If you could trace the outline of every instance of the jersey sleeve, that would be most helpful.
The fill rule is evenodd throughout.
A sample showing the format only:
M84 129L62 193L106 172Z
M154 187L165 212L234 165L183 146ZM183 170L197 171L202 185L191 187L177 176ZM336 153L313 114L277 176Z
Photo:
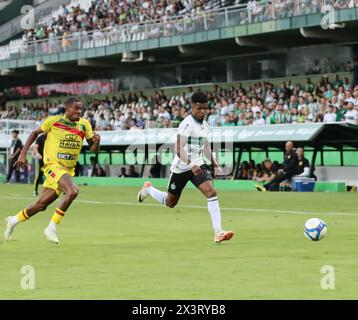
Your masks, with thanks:
M55 116L49 116L51 117L47 117L41 125L40 127L43 132L48 132L50 131L52 126L55 122L57 119L57 117Z
M87 140L92 138L94 133L93 132L91 125L88 120L84 119L85 133L85 137Z
M178 128L178 135L183 136L181 137L186 137L186 138L190 137L192 129L189 123L184 121L182 122L181 122Z

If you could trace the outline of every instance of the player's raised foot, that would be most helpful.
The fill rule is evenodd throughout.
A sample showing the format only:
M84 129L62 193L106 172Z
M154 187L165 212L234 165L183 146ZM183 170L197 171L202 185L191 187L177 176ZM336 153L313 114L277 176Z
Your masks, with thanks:
M219 243L223 241L227 241L231 239L234 235L235 234L231 231L222 231L218 233L214 236L214 241L215 243Z
M138 191L138 195L137 198L139 202L143 202L144 200L148 195L148 188L152 186L152 183L148 181L146 182L145 182L143 186L139 192Z
M56 232L52 229L48 227L44 230L44 234L48 241L52 243L59 244L59 238L58 240Z
M256 189L261 192L266 192L267 191L265 187L261 185L257 184L255 184Z
M14 229L16 225L12 223L11 222L11 221L13 217L12 216L8 216L10 217L5 218L6 228L4 235L5 240L7 241L11 241L12 239L12 234Z

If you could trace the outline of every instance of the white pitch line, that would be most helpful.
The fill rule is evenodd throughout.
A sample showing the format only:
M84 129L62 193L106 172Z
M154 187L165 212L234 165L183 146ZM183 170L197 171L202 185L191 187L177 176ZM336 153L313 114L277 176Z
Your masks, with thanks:
M318 214L334 216L358 216L358 213L346 212L330 212L332 213L324 212L315 212L301 211L285 210L267 209L261 208L263 209L253 208L243 208L237 207L233 208L227 207L222 207L221 210L229 211L252 212L257 212L280 213L296 214L303 215L316 215ZM141 206L162 207L164 206L160 204L142 203L141 204L132 202L112 201L104 201L82 200L75 200L75 203L81 203L99 205L118 205ZM203 209L207 209L207 206L193 205L180 205L175 208L181 209L179 208ZM29 199L34 200L34 197L22 197L4 196L0 196L0 199L24 199L22 200Z

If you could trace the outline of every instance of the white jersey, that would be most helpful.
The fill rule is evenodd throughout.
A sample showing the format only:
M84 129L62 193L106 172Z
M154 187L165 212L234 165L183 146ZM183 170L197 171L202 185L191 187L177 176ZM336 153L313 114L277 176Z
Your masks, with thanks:
M358 119L358 111L354 109L347 111L344 116L345 119L347 123L354 124L356 124L356 122Z
M187 153L189 161L196 163L200 167L204 162L204 150L205 142L207 141L210 134L210 128L209 124L204 120L201 124L191 116L193 115L188 115L180 124L178 130L178 135L182 136L188 139L188 142L184 145L184 149ZM175 155L170 168L171 172L178 173L183 173L192 169L176 155Z

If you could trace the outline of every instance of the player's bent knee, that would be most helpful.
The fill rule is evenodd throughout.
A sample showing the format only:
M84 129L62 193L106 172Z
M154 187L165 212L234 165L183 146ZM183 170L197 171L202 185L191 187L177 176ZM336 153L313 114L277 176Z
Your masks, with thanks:
M207 194L207 198L210 198L218 196L217 195L217 193L215 189L212 189L208 191Z
M78 196L79 192L78 188L76 187L72 188L71 188L67 194L68 198L71 198L69 199L73 200Z

